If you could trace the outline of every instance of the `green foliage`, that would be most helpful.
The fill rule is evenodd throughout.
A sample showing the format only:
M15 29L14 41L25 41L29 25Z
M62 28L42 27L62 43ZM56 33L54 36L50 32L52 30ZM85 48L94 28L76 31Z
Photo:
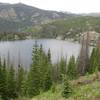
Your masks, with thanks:
M52 64L51 63L51 54L49 49L48 54L45 54L44 50L43 52L43 48L42 45L40 45L39 50L39 59L40 73L40 88L42 91L46 91L49 90L52 84L51 73Z
M27 92L30 97L38 95L40 92L40 68L38 60L39 62L39 51L38 47L37 42L36 42L33 48L32 59L32 63L29 73L28 78L28 82L27 80L28 84L28 91Z
M27 83L28 81L28 91L27 91L29 96L31 96L29 97L37 95L42 91L46 91L50 89L52 85L51 70L52 66L51 68L52 64L51 63L51 58L50 49L48 53L49 54L45 54L45 52L43 50L42 45L40 46L37 45L37 42L36 42L33 48L33 51L32 64L30 71L29 72L28 79Z
M20 83L22 84L21 87L21 94L18 94L22 96L27 96L27 90L28 86L27 77L28 72L26 71L24 71L24 78L22 82Z
M3 90L1 91L3 91L2 98L5 100L7 99L7 95L6 97L7 93L7 76L6 63L5 58L2 66L3 68L2 69L2 73L3 83L3 87L2 85Z
M46 56L48 58L44 59L46 60L46 65L44 65L45 67L44 77L43 84L43 90L46 91L50 89L52 85L52 68L51 57L51 53L49 48L48 53Z
M51 88L52 84L51 74L49 70L45 73L45 74L43 82L43 91L47 91Z
M93 48L90 58L90 67L88 72L90 73L94 73L96 70L96 62L97 64L96 59L96 50L97 49Z
M69 78L69 79L73 79L77 78L77 67L76 69L77 65L76 67L75 57L73 56L71 56L67 67L67 74Z
M72 95L73 91L73 89L69 79L71 80L76 79L78 74L79 74L77 71L77 61L75 61L75 57L73 56L71 56L68 62L68 66L67 64L67 60L62 57L60 61L57 64L53 65L51 61L51 53L49 48L48 53L45 53L41 44L40 47L37 43L36 41L34 47L33 45L32 60L32 64L29 69L28 71L23 69L20 63L18 66L18 70L15 70L12 65L11 67L9 66L10 67L7 66L11 64L6 65L6 61L4 59L3 64L0 58L0 95L3 100L7 100L14 99L18 97L20 98L21 96L30 98L34 96L36 96L43 92L50 91L50 89L52 93L56 94L56 86L57 84L62 82L63 84L63 86L61 90L57 90L57 92L60 91L62 91L62 93L59 92L59 94L66 98L70 97ZM100 53L99 48L94 48L91 54L89 62L91 66L89 67L88 71L89 73L93 73L97 70L99 70L100 72ZM95 77L98 78L98 77L99 76ZM60 98L56 99L58 100Z
M62 56L61 59L59 63L59 68L60 74L60 78L62 81L62 76L66 74L66 72L67 62L66 61Z
M11 98L12 99L17 97L16 86L15 72L14 68L13 67L12 65L8 71L7 84L7 90L8 98Z
M54 93L56 90L56 85L54 83L51 88L52 93Z
M80 16L78 17L74 17L67 19L63 19L54 21L50 23L43 24L38 26L34 26L32 27L28 30L26 31L28 32L32 32L33 34L33 36L44 38L56 38L57 36L61 36L63 39L68 38L72 38L76 40L79 40L80 34L81 33L88 30L87 24L87 20L88 21L90 25L96 32L100 33L100 27L99 29L100 25L100 18L98 17L92 17L86 16L82 17L84 16Z
M2 99L6 100L7 98L7 86L6 88L7 84L7 75L6 68L6 64L5 59L2 65L1 61L1 57L0 59L0 94Z
M96 66L95 64L96 69L100 71L100 48L96 48L96 57L95 55L96 61Z
M17 94L20 95L18 96L23 95L23 82L25 78L24 79L24 74L25 74L24 70L19 63L18 67L17 80Z
M31 34L24 33L18 32L0 32L0 40L3 41L10 40L8 41L18 40L22 40L27 39L27 38L29 35L31 39Z
M90 64L89 73L93 73L97 70L99 70L100 72L100 49L98 48L93 48L90 58Z
M7 25L3 23L7 23L6 22L2 22L2 20L0 20L4 25L3 27L1 24L0 30L1 28L0 39L1 40L11 40L26 39L28 35L29 38L56 38L60 36L62 37L62 39L68 38L72 38L76 41L79 40L80 34L81 36L80 32L81 33L88 30L87 24L87 20L88 21L91 27L98 33L100 33L100 19L99 17L81 16L77 17L79 16L75 17L72 17L67 19L63 19L52 21L48 23L40 24L32 26L32 22L30 26L30 23L28 28L27 25L24 24L28 23L27 22L23 24L22 26L19 22L18 25L17 27L15 23L12 23L12 26L10 22L10 25L8 21ZM21 32L19 33L13 30L17 30L15 29L19 27L18 26L23 27L24 27L24 25L26 26L26 27L19 31ZM2 30L5 26L7 30ZM15 28L11 28L14 26L16 26ZM10 28L8 27L9 25L10 27ZM8 33L5 33L6 32Z
M63 80L63 84L62 95L63 97L67 98L71 96L73 90L72 89L71 83L70 83L68 78L65 76Z
M62 89L62 85L60 84L56 84L56 88L55 92L52 92L52 90L50 90L44 93L42 93L39 95L35 97L34 96L32 100L99 100L100 94L100 87L99 89L100 85L100 81L94 81L91 83L81 85L79 84L75 85L72 90L73 90L72 93L69 98L66 98L62 97L61 93ZM88 82L88 80L92 80L93 78L97 73L92 74L87 76L89 77L85 76L81 77L78 79L73 81L72 79L71 83L76 84L76 80L77 82L81 80L83 82L87 80ZM99 74L100 76L100 73Z

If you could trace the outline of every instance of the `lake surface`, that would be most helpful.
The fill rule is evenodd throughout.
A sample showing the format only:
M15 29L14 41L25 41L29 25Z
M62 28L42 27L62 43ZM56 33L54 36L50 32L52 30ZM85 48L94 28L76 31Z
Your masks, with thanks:
M10 41L0 42L0 54L3 60L4 58L8 61L9 58L9 62L17 66L17 65L19 61L18 59L20 58L21 65L22 63L23 65L23 66L27 68L31 63L32 55L32 49L34 44L36 40L23 40L19 41ZM53 64L54 63L56 63L62 56L66 58L67 56L68 60L70 56L73 55L77 57L79 55L80 45L81 44L75 43L74 43L66 41L61 40L49 39L38 39L37 42L39 45L42 44L45 52L47 52L50 47L52 59Z

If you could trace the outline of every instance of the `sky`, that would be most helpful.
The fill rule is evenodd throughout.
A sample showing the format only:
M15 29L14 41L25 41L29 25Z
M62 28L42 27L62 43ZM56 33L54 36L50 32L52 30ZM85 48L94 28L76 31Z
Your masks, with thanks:
M16 3L20 3L18 2L22 3L36 7L47 10L51 10L62 11L74 13L78 13L76 14L81 13L96 13L100 12L100 0L0 0L1 3L12 3L10 4Z

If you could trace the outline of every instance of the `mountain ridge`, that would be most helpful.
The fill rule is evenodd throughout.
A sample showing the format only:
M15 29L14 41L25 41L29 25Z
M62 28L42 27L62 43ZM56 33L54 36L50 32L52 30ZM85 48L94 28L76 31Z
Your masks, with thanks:
M18 31L26 27L39 24L47 23L53 20L62 19L63 19L69 18L77 15L71 13L70 14L68 13L53 11L45 10L30 6L22 3L12 4L4 3L0 3L0 30L3 31ZM8 25L9 23L10 27Z
M22 29L27 29L25 28L37 25L45 24L56 20L69 19L75 17L82 16L80 17L85 16L100 17L100 14L98 13L82 14L77 14L66 12L62 12L47 10L45 10L38 8L28 5L21 3L12 4L6 3L0 3L0 32L20 32L24 30Z

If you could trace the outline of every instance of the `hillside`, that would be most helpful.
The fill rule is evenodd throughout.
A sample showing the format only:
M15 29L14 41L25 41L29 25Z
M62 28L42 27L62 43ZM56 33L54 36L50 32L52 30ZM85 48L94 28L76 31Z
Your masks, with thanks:
M30 27L27 29L24 30L27 32L33 33L33 36L41 37L52 38L62 37L62 39L69 38L75 38L73 39L77 40L81 34L80 33L84 32L89 30L98 32L99 34L100 32L100 19L99 17L95 17L83 16L83 17L81 16L79 17L74 17L67 20L67 19L53 21L53 22L41 25L38 25L34 27Z
M72 84L74 84L74 91L72 95L73 96L71 96L67 99L66 99L61 96L61 92L62 88L61 85L58 85L56 88L56 90L53 94L52 90L49 91L33 98L32 100L100 100L100 77L94 81L92 80L95 79L96 75L96 73L92 75L87 75L79 78L79 79L72 81ZM80 82L83 84L77 84L75 83L79 83Z
M76 16L74 14L64 13L62 12L50 11L39 9L35 7L30 6L20 3L16 4L12 4L0 3L0 31L21 31L22 29L27 27L28 26L36 25L38 24L45 23L49 22L53 20L60 19L68 18L72 16Z

